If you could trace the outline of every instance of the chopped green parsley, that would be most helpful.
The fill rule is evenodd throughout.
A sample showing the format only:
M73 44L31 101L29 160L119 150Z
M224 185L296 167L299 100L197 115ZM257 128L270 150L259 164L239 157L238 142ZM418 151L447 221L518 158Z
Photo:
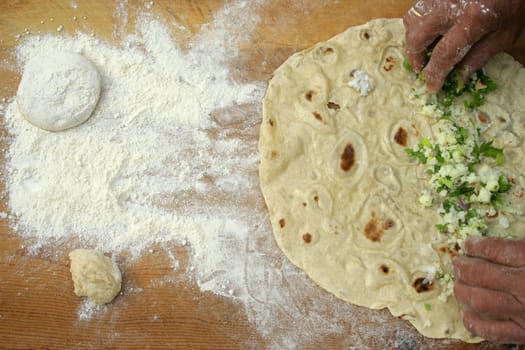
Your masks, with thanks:
M432 97L429 102L422 108L422 112L435 120L435 131L432 139L422 138L415 147L405 149L407 154L426 166L426 172L429 176L429 188L423 192L419 198L420 203L426 207L436 207L441 219L435 226L438 231L448 236L451 246L460 243L469 236L476 235L486 236L490 234L486 220L487 216L494 216L504 204L504 195L513 187L499 168L506 162L503 150L494 146L492 140L484 140L473 116L472 110L481 106L485 100L485 95L495 90L498 86L480 69L466 84L455 70L449 74L441 91ZM459 98L465 98L462 108L454 102ZM406 59L403 65L408 69L412 69Z

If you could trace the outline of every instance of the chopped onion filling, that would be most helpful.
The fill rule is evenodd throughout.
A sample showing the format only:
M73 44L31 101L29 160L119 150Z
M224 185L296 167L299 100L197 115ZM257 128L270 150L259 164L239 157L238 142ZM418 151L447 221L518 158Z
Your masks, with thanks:
M450 247L459 247L468 236L491 236L486 217L498 215L498 224L505 229L509 228L509 221L502 211L503 205L503 195L511 189L511 185L499 167L505 162L503 150L492 146L492 141L483 140L480 128L476 126L473 110L483 104L485 94L496 89L496 85L480 70L467 85L462 83L457 75L450 74L441 93L432 96L422 108L422 114L435 120L435 131L432 139L423 138L414 147L405 149L408 154L426 166L426 172L429 176L429 187L422 191L418 199L422 207L435 208L441 219L436 227L446 238L445 240ZM440 283L442 292L439 298L445 301L453 292L454 279L452 273L437 271L435 277ZM453 105L455 98L466 92L470 94L471 100L465 100L463 106Z

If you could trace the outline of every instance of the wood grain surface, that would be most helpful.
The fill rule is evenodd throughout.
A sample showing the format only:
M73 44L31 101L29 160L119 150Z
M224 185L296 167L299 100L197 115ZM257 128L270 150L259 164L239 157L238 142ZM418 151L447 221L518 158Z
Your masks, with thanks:
M254 349L275 348L270 336L265 336L250 322L243 306L231 299L200 291L196 283L186 274L187 252L183 247L170 246L182 266L174 271L164 246L153 247L136 260L126 259L125 253L119 262L124 272L123 294L103 311L85 320L78 314L83 301L74 295L66 249L63 242L51 242L34 254L25 248L28 243L17 236L3 219L0 223L0 349ZM402 17L412 1L267 0L257 14L260 20L251 42L243 45L239 59L234 65L233 74L242 81L267 81L275 69L292 53L327 39L349 27L380 17ZM12 53L20 38L33 33L51 32L60 35L71 35L78 31L92 33L103 40L118 44L120 37L113 31L118 1L76 1L1 0L0 8L0 99L14 96L20 77ZM306 339L290 347L310 349L328 349L351 348L358 340L369 349L382 349L387 344L397 344L398 349L435 348L441 342L422 338L405 322L387 315L387 311L362 310L357 320L340 320L346 331ZM175 38L183 47L203 25L212 21L215 13L230 1L208 0L183 0L165 1L155 0L150 11L162 18L176 21L187 29L186 34ZM380 312L393 326L409 332L416 341L417 346L382 338L372 337L362 340L363 335L353 332L353 322L368 324L370 328L383 326L372 320ZM125 1L130 17L127 30L132 31L135 12L146 8L143 1ZM510 53L525 63L525 45L522 39ZM481 346L452 341L447 347L451 349L476 349ZM483 343L483 349L503 349L507 347ZM6 210L4 195L0 209ZM334 309L341 303L334 298ZM167 278L177 282L161 283ZM63 25L63 31L57 32L58 25ZM393 331L390 335L394 339L397 333ZM298 325L289 324L290 330Z

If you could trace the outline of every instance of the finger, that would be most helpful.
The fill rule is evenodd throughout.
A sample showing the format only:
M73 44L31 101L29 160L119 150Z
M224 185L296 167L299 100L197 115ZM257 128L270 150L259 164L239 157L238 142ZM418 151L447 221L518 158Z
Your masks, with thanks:
M442 86L446 77L457 63L459 63L466 55L472 46L488 33L496 29L498 24L496 15L495 17L491 11L482 11L473 6L468 6L463 14L458 21L443 37L435 46L430 60L423 71L427 84L427 90L430 92L437 92Z
M525 266L525 240L511 240L500 238L469 237L463 244L463 250L467 255L480 258L494 262L498 264L515 267L520 267Z
M453 270L454 274L459 281L471 286L482 288L508 292L514 295L525 290L525 283L524 272L520 269L497 264L478 258L463 256L457 256L453 261Z
M466 82L473 73L485 66L488 61L495 55L500 52L511 44L512 40L508 33L499 32L497 33L492 33L483 38L473 46L469 52L457 66L458 72L460 72L463 79Z
M517 315L521 315L525 310L523 306L515 297L510 294L492 290L469 286L460 281L456 281L454 288L454 292L457 300L461 302L467 309L475 312L478 314L488 316L495 319L510 319Z
M407 57L411 65L416 72L421 72L426 56L428 50L431 45L436 39L450 28L453 22L453 18L445 1L430 1L417 1L414 5L407 13L404 17L404 23L406 30L406 35Z
M525 343L525 330L519 326L519 325L512 321L489 320L481 318L476 314L465 309L462 313L463 314L462 319L465 326L470 332L487 340L498 343L506 343L521 344Z

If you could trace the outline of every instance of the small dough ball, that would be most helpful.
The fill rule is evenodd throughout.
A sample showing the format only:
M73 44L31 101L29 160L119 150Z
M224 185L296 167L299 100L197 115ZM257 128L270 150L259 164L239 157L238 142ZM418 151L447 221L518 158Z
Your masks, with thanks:
M26 65L17 92L16 99L19 109L24 118L37 127L50 131L60 131L77 126L87 120L91 115L99 99L101 88L101 78L94 64L83 56L79 54L67 52L55 52L45 56L34 57Z
M69 254L71 265L70 269L74 285L74 291L77 296L86 296L94 303L99 305L111 302L121 289L121 273L116 263L100 252L94 250L84 249L76 249Z

